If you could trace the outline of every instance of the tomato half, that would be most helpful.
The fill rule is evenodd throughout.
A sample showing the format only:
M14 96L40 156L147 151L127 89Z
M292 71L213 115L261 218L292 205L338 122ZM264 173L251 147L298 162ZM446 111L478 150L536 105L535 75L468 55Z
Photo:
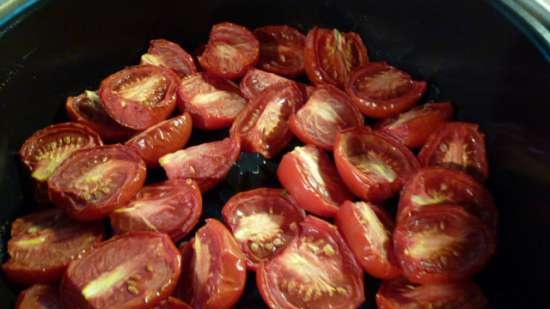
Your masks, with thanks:
M282 185L298 203L300 207L319 216L328 217L334 216L338 210L339 205L345 201L353 199L353 197L341 180L334 165L326 154L318 148L312 145L298 146L292 151L284 155L279 165L277 172L278 178Z
M192 299L193 295L193 288L192 284L191 275L193 272L192 262L193 256L193 249L194 237L189 241L183 242L178 249L180 253L181 259L181 275L173 295L186 302L186 303L190 303Z
M327 83L342 88L346 86L353 69L368 63L367 49L361 37L355 32L342 33L335 29L316 28L309 31L306 40L304 53L305 69L307 75L312 82L316 84Z
M199 59L201 66L211 73L229 79L235 79L244 75L249 68L255 65L259 57L259 43L255 36L249 30L242 26L227 22L213 25L210 35L208 43Z
M301 141L307 144L312 144L327 150L332 150L336 135L341 130L353 127L363 126L364 120L362 115L353 104L347 94L335 87L327 84L316 87L306 103L306 104L290 117L289 124L291 130Z
M50 209L18 218L12 223L11 238L8 243L8 252L11 258L1 266L5 274L11 281L26 285L38 283L53 283L59 280L69 263L101 241L103 237L103 225L99 223L81 223L70 220L60 209Z
M367 116L374 118L385 118L394 116L407 110L413 107L423 95L427 88L427 83L423 81L414 81L409 74L394 67L384 62L372 62L356 69L351 77L345 89L361 112Z
M255 271L258 264L269 260L283 249L298 233L298 225L304 218L304 211L297 207L295 201L284 190L278 189L260 188L235 194L223 207L222 214L225 222L229 227L247 258L247 266Z
M159 158L167 154L178 150L184 147L187 143L191 135L192 129L192 122L191 117L188 113L163 121L138 134L124 144L134 149L145 162L148 167L157 167Z
M83 149L102 145L102 142L98 134L87 126L77 123L70 122L51 125L36 132L24 142L19 152L21 158L23 162L29 170L33 178L40 182L47 181L61 163L65 160L75 151L79 149Z
M431 135L424 146L421 150L418 157L423 166L442 166L462 170L481 180L486 180L489 174L487 157L485 145L485 136L479 129L479 125L471 123L456 122L452 122L447 124L439 130Z
M189 179L175 179L149 186L143 187L133 200L125 206L117 209L111 213L110 217L111 225L117 233L122 233L134 231L155 231L168 234L175 242L179 241L189 233L196 225L199 221L202 211L202 196L197 184L193 181Z
M496 237L492 229L477 218L466 211L460 206L453 204L426 206L397 224L394 234L394 252L402 268L404 276L409 280L415 283L423 284L453 282L468 279L483 268L490 259L495 250Z
M179 78L172 70L161 67L150 65L141 65L126 68L111 75L102 81L100 86L99 93L104 108L111 118L120 124L126 127L137 130L143 130L166 119L173 111L176 106L176 92L179 82Z
M153 309L194 309L190 307L190 306L178 299L173 297L169 297L168 299L164 301L158 306Z
M377 206L364 202L354 202L346 201L340 207L336 216L336 223L340 232L354 254L358 261L366 272L374 277L382 279L391 279L399 276L401 271L393 252L392 233L394 226L391 218L387 212Z
M117 142L125 140L134 134L134 131L119 124L110 117L106 112L99 96L96 91L85 91L85 92L77 96L67 98L66 105L67 114L72 120L88 126L98 133L102 139L108 142Z
M464 207L467 211L476 216L496 231L498 216L498 212L495 206L491 195L489 191L472 177L465 173L455 170L437 167L422 168L412 177L404 187L401 193L396 221L400 222L425 206L449 203L458 204Z
M59 293L58 289L52 286L44 285L33 285L33 286L21 292L18 297L15 309L61 309L61 305L59 299Z
M229 80L206 73L196 73L182 80L178 89L178 95L180 99L179 107L181 111L186 111L190 113L193 119L193 125L198 128L211 130L225 128L230 126L237 115L245 106L247 102L242 96L239 87Z
M178 250L166 234L151 232L131 232L108 240L69 265L61 283L61 301L64 308L81 309L123 308L128 309L141 309L150 308L158 304L172 294L180 274L181 268L181 260Z
M308 215L300 225L300 233L281 253L268 262L260 264L256 274L257 284L261 295L270 308L291 309L333 309L356 308L365 301L362 271L346 244L334 226L322 220Z
M254 30L254 34L260 43L260 57L258 65L261 69L288 77L295 77L301 75L304 71L304 56L305 36L296 29L285 25L274 25L261 27Z
M224 180L229 171L240 155L240 144L238 139L229 137L224 140L201 144L196 146L189 147L164 156L159 161L169 179L192 179L196 181L202 192L206 192Z
M242 79L240 83L240 89L243 94L248 100L252 100L265 90L270 87L276 84L287 83L291 83L297 85L306 95L306 85L302 84L278 75L257 69L251 68Z
M412 109L393 118L387 119L381 122L377 127L378 130L392 136L410 148L418 148L424 145L430 134L437 131L453 118L453 108L451 103L445 102L443 103L429 103Z
M430 285L416 285L411 283L404 279L394 279L396 280L387 281L382 284L376 296L376 301L379 309L400 309L404 308L419 309L427 308L434 309L485 309L489 308L487 300L479 287L475 284L470 282L466 282Z
M304 101L304 97L303 93L296 85L287 83L273 85L263 92L248 104L237 117L230 130L231 135L240 137L243 150L250 152L257 152L268 158L272 158L288 145L292 137L292 133L289 128L288 124L288 120L295 111L300 108Z
M63 209L74 219L86 221L100 219L108 216L110 212L128 202L140 190L144 183L146 175L146 167L144 162L131 148L120 145L110 145L84 149L75 152L57 168L48 181L49 195L52 202L57 206Z
M398 193L404 184L419 168L419 164L412 152L399 142L388 136L374 132L367 128L356 128L343 131L337 135L334 150L334 156L337 169L344 182L352 192L366 201L380 203Z
M141 56L141 64L147 64L164 67L172 70L181 78L185 77L198 71L197 70L193 57L177 44L168 40L160 39L151 40L147 53Z

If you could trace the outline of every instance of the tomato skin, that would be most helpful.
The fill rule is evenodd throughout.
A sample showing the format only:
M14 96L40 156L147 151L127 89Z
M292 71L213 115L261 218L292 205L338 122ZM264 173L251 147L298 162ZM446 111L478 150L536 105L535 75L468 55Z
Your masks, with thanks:
M334 157L337 169L343 181L351 191L362 199L374 203L380 203L399 192L403 185L420 167L413 153L403 145L389 136L372 131L365 127L345 130L337 134L334 149ZM371 171L376 167L369 167L368 171L361 170L358 166L366 160L388 174L387 167L391 169L391 177L384 175L380 172ZM365 149L371 149L374 157L361 158L362 153L367 153ZM384 164L383 169L378 166ZM351 151L354 156L349 156ZM387 158L382 156L392 156Z
M263 91L276 84L286 83L290 83L296 85L304 94L307 98L307 87L310 87L303 84L286 78L273 73L266 72L259 69L251 68L241 80L240 85L240 89L244 97L248 99L248 100L252 100L259 96Z
M59 301L58 289L52 286L44 285L33 285L33 286L21 292L18 297L15 307L15 309L61 309L61 305Z
M103 107L110 117L123 126L136 130L143 130L166 119L174 110L176 106L176 92L179 82L179 78L172 70L161 67L150 65L139 65L137 66L129 67L114 73L102 81L99 90L99 95L103 103ZM140 90L135 84L141 83ZM149 88L144 87L144 83Z
M145 162L148 167L157 167L159 158L167 154L178 150L184 147L187 143L191 135L192 129L192 121L191 116L187 113L161 122L153 126L138 134L126 142L125 145L134 149Z
M444 126L445 123L452 119L453 115L453 107L448 101L443 103L430 103L416 107L409 111L401 114L393 118L387 119L377 125L377 130L392 136L410 148L418 148L424 145L429 136Z
M361 112L368 117L377 118L386 118L394 116L411 108L417 103L427 89L427 83L423 81L413 81L411 77L406 73L384 62L372 62L356 69L351 76L345 89Z
M279 189L261 188L238 193L231 198L223 207L222 214L225 222L229 227L247 258L247 265L249 269L255 270L259 263L267 261L281 251L291 239L295 237L298 231L297 226L305 217L304 211L298 207L294 199L283 190ZM272 221L259 221L258 224L275 222L275 216L282 216L283 218L278 228L277 235L267 235L262 237L272 237L264 242L260 239L254 241L254 238L239 237L238 235L245 229L246 217L250 217L259 214L265 214L265 216L270 216ZM272 251L267 255L261 254L267 251L266 244L272 247ZM263 251L258 254L259 249L254 250L254 245L256 245ZM281 241L281 244L276 244L273 238ZM267 228L267 226L254 226L257 228ZM241 222L245 222L243 227L241 227Z
M173 295L186 302L186 303L190 303L192 299L193 295L193 288L191 275L189 275L193 273L193 267L192 263L193 255L193 249L194 237L191 240L183 242L178 249L181 259L181 275Z
M168 299L164 301L158 306L153 309L194 309L190 307L190 306L176 298L172 297L169 297Z
M259 43L255 36L249 30L242 26L227 22L214 25L210 33L209 41L201 55L198 59L202 67L207 71L215 75L229 79L235 79L244 75L248 69L254 66L258 62L260 49Z
M285 25L272 25L258 28L254 30L254 34L260 43L260 55L258 67L266 71L289 77L295 77L304 73L304 56L305 36L296 29Z
M292 132L303 142L307 144L312 144L326 150L332 150L337 132L349 128L362 126L364 122L363 116L353 104L347 94L332 85L324 84L316 87L304 105L294 114L289 118L289 125ZM334 119L328 119L324 116L327 111Z
M150 40L150 45L147 53L141 56L141 64L147 64L159 66L172 70L181 78L183 78L198 71L197 70L193 57L182 48L182 47L175 43L164 39Z
M362 202L354 202L346 201L340 207L336 216L336 223L341 234L359 262L365 271L372 276L381 279L390 279L395 278L401 275L401 271L393 252L392 235L394 225L390 216L386 211L374 205ZM381 244L374 238L379 237L378 232L382 232L388 238ZM362 216L364 212L371 214L372 218ZM381 231L374 231L378 226L384 230Z
M416 285L411 283L404 279L397 279L389 281L384 281L376 295L376 301L379 309L398 309L403 308L420 309L424 308L443 309L488 309L489 307L487 300L478 286L471 282L462 282L432 285Z
M399 222L394 232L394 251L405 276L409 281L420 284L444 283L464 280L468 279L485 267L494 253L496 241L496 235L490 228L476 217L470 214L459 205L447 204L426 206L403 221Z
M104 218L116 208L128 202L141 188L145 182L146 168L144 161L129 147L117 144L78 150L62 163L48 181L48 187L50 199L56 206L63 209L75 220L88 221ZM106 181L104 190L102 184L97 184L97 180L80 179L82 176L83 168L87 168L87 172L93 172L93 166L100 168L107 166L114 168L123 166L125 170L114 170L115 176L120 176L121 172L125 172L122 183L113 184L117 187L110 187L110 180L100 179ZM79 182L87 183L85 189L79 189ZM92 179L98 175L92 175ZM109 174L101 176L109 176Z
M340 88L344 88L348 82L352 69L368 63L367 49L361 37L355 32L342 33L335 29L334 30L316 27L309 31L306 38L304 53L305 70L310 81L315 84L328 83Z
M426 143L422 148L418 156L420 163L424 166L440 166L462 170L470 174L479 180L483 181L487 179L489 175L489 170L485 144L485 136L479 129L479 125L471 123L457 122L450 122L429 137Z

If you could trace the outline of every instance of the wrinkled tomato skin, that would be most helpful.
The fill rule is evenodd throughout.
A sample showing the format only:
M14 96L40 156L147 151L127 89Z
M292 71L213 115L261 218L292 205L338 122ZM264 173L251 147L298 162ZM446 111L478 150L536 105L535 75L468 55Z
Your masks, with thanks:
M62 309L59 300L59 292L57 288L53 286L43 285L33 285L33 286L21 292L18 297L16 302L15 309Z
M178 299L173 297L169 297L168 299L164 301L158 306L153 309L193 309L193 308Z
M194 237L188 241L183 242L178 249L181 259L181 275L173 295L189 304L192 300L193 294L193 288L192 284L191 275L189 275L193 273L192 263L193 255L193 249Z
M134 149L145 162L149 168L158 166L158 159L166 154L179 150L184 147L187 143L191 135L192 129L192 120L190 114L186 113L185 114L163 121L138 134L124 144Z
M193 57L177 44L173 42L163 39L150 40L150 45L147 54L142 55L141 60L141 64L147 64L159 66L172 70L181 78L183 78L198 71L197 70Z
M296 29L285 25L273 25L258 28L254 30L254 34L260 43L260 55L258 67L266 71L291 78L296 77L304 73L304 57L303 53L305 44L305 36Z
M273 73L267 72L259 69L251 68L241 80L240 85L240 89L244 97L248 99L248 100L252 100L259 96L263 91L276 84L286 83L290 83L296 85L304 93L304 97L308 96L307 92L307 88L313 88L306 85L278 75Z

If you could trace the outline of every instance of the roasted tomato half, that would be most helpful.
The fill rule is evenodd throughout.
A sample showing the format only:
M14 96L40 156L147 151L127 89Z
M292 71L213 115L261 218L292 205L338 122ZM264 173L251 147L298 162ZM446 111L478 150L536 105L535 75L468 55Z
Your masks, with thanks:
M268 26L261 27L254 30L254 34L260 43L260 57L258 65L261 69L281 75L289 77L295 77L301 75L304 71L304 56L305 36L296 29L285 25Z
M84 221L101 219L108 216L110 212L130 201L143 185L146 177L146 167L144 162L130 147L119 145L110 145L84 149L75 152L57 168L48 181L49 195L52 202L57 206L65 210L69 215L75 219Z
M300 232L279 255L275 256L271 261L261 264L256 274L257 284L263 299L271 308L292 309L341 309L356 308L365 301L362 271L349 249L335 227L320 219L309 216L300 224Z
M427 83L423 81L415 81L406 73L384 62L374 62L365 65L355 70L350 79L347 85L346 90L361 112L369 117L376 118L384 118L391 117L408 110L414 106L422 96L427 88Z
M149 48L146 54L142 55L141 60L141 64L147 64L164 67L172 70L181 78L185 77L196 72L197 72L193 57L177 44L163 39L157 39L152 41L151 39Z
M15 309L61 309L61 305L59 299L59 292L57 288L53 286L43 285L33 285L33 286L21 292L18 297Z
M194 309L188 305L180 300L176 298L172 297L169 297L168 299L164 301L158 306L153 309Z
M344 131L337 135L334 151L334 155L337 169L344 182L352 192L366 201L380 203L398 193L407 179L418 170L419 164L412 152L399 142L388 136L374 132L367 128L357 128Z
M303 91L304 95L307 95L306 85L302 84L278 75L257 69L251 68L242 79L240 83L240 89L242 93L248 100L252 100L265 90L272 86L276 84L287 83L295 84L297 86Z
M222 212L224 219L247 258L248 267L255 270L258 264L269 260L281 251L298 233L298 225L304 218L304 211L297 207L295 201L284 190L278 189L261 188L235 194L224 206Z

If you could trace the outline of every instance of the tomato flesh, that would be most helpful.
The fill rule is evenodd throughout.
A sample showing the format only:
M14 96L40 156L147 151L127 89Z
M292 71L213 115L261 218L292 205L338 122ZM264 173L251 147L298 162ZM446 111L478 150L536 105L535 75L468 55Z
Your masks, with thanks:
M153 309L194 309L190 307L190 306L176 298L172 297L169 297L168 299L164 301L158 306Z
M252 68L246 74L242 79L240 83L240 89L245 98L252 100L262 93L263 91L276 84L287 83L295 84L297 86L306 94L306 87L305 85L275 74L264 71L258 69Z
M58 289L52 286L44 285L33 285L33 286L21 292L18 297L15 309L61 309L61 305L59 299L59 293Z
M304 56L305 36L296 29L285 25L268 26L261 27L254 30L254 34L260 43L260 57L258 67L266 71L289 77L295 77L304 73Z
M163 39L150 40L150 45L147 53L141 56L141 64L147 64L164 67L173 71L181 78L185 77L196 72L197 72L193 57L177 44Z

